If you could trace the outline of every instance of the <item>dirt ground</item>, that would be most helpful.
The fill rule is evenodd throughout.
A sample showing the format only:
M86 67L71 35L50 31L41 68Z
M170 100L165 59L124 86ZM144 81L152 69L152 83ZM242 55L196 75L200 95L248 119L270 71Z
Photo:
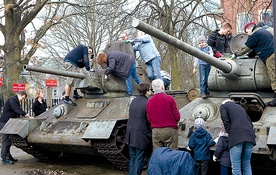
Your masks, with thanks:
M75 159L68 159L62 160L57 163L42 163L32 156L22 151L22 150L12 146L11 151L12 155L19 160L18 162L13 165L4 165L0 164L0 175L126 175L128 174L126 170L119 170L115 168L110 166L110 163L101 157L96 157L92 160L88 162L78 161ZM148 175L145 170L142 175Z

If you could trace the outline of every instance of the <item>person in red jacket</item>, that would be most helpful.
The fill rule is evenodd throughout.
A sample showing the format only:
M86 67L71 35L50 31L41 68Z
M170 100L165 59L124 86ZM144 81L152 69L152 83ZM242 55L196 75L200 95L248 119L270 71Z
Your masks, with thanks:
M164 93L165 88L164 87L163 80L159 79L156 79L152 81L152 88L154 92L154 94L149 100L146 106L147 116L149 122L151 123L152 133L153 150L154 150L159 147L169 147L173 149L177 149L178 147L178 133L177 126L178 122L180 119L180 114L175 101L173 97L168 95Z

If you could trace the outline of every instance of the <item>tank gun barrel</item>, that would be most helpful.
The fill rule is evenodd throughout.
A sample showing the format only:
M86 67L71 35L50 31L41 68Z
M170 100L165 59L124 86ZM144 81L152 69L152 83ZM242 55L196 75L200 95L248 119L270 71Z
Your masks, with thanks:
M83 73L71 72L62 70L58 70L42 67L38 67L30 65L24 65L24 70L28 71L32 71L37 72L50 74L63 76L67 77L83 79L87 76Z
M157 29L150 25L143 22L138 19L134 18L132 21L132 26L153 36L160 40L173 46L185 52L202 60L210 64L219 69L225 73L230 73L232 69L232 65L227 62L220 60L209 55L204 53L205 52L200 51L196 48L178 39L173 37L166 33L162 31Z

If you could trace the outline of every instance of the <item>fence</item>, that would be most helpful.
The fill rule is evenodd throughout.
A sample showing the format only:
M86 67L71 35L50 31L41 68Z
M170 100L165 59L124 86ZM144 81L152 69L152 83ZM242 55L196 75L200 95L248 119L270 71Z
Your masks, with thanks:
M25 112L29 113L30 116L34 116L34 114L32 110L32 105L35 100L36 99L29 98L31 99L25 99L25 100L21 102L21 107ZM58 104L61 100L62 99L56 98L51 100L51 105L48 107L52 107ZM44 99L46 103L47 103L47 99Z

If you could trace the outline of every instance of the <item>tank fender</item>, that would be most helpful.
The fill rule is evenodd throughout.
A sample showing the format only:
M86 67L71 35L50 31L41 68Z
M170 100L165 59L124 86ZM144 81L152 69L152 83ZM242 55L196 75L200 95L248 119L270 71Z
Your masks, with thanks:
M15 118L10 118L8 122L5 125L0 132L0 133L5 134L19 135L20 137L25 138L35 129L41 124L44 119L40 118L41 119L29 118L31 119L23 118L25 119Z
M90 122L87 128L82 137L83 140L87 141L91 139L108 139L110 136L116 124L116 121L110 120L102 120L100 121L94 121Z

